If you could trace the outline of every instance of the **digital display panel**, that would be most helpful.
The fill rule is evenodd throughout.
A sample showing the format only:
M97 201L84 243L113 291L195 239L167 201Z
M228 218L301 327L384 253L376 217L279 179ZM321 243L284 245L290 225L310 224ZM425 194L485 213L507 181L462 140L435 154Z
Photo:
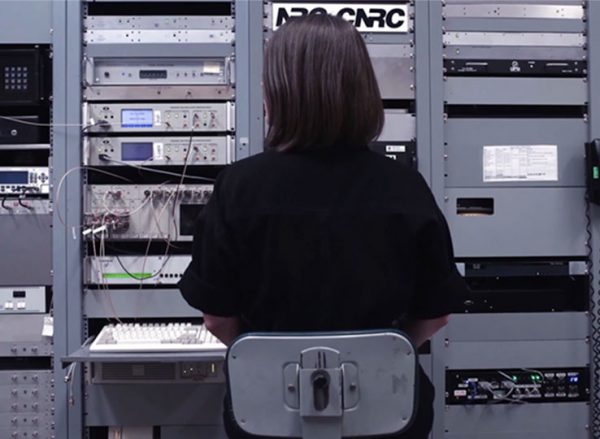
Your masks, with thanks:
M145 161L153 159L153 142L123 142L121 145L121 160L126 161Z
M167 79L167 71L165 70L140 70L139 75L140 79Z
M121 128L152 128L153 124L153 109L123 109L121 112Z
M13 291L13 298L25 298L26 296L26 292L21 290L17 291Z
M28 184L28 171L0 171L0 184Z

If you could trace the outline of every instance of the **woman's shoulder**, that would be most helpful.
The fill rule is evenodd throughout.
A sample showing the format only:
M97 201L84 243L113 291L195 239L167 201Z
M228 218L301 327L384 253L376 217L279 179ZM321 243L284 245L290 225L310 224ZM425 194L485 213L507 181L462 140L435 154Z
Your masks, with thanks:
M330 169L329 165L330 161L316 160L310 154L278 152L274 151L265 151L237 161L228 166L221 172L220 179L225 180L230 184L237 182L260 181L267 181L271 179L282 180L307 172L314 176L314 172L326 172ZM429 190L428 186L420 172L410 166L391 159L368 149L350 155L351 159L345 160L341 157L335 158L334 162L339 162L338 166L351 172L358 172L362 174L369 174L385 180L392 186L412 186L414 190Z
M279 159L280 154L270 151L264 151L236 161L235 161L226 168L229 174L236 174L253 173L258 168L270 165Z
M369 161L371 165L371 171L376 172L391 185L395 187L404 187L409 186L414 190L430 192L429 186L421 173L414 167L406 163L395 160L373 151L369 151Z
M263 181L270 179L270 175L278 168L279 157L274 152L263 152L238 160L225 167L219 172L216 184L220 191L226 192L231 195L240 191L246 192L256 186L261 185Z

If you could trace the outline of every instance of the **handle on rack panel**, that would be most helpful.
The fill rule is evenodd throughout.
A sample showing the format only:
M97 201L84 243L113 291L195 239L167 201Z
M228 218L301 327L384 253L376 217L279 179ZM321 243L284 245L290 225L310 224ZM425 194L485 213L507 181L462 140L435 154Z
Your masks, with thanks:
M588 191L588 197L589 201L600 206L600 139L595 139L585 144L586 170L586 183Z

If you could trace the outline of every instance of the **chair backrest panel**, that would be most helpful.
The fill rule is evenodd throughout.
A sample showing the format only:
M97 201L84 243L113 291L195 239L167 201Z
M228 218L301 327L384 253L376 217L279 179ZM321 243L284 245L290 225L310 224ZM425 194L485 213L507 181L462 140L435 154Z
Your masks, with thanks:
M403 431L412 419L416 400L417 354L411 342L399 331L386 331L308 334L248 334L236 340L228 351L227 362L228 382L235 420L242 429L251 434L264 436L299 437L308 431L307 424L327 420L340 421L342 437L365 436L389 434Z

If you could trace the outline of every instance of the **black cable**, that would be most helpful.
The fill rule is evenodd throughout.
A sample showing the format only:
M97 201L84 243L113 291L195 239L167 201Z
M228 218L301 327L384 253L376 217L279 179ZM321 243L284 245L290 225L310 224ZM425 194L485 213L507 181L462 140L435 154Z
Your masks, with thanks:
M171 255L167 255L160 268L154 273L152 273L148 276L143 276L139 277L132 273L125 267L120 258L118 254L115 257L118 263L125 273L133 279L136 280L141 281L154 278L158 276L162 271L166 265Z
M25 205L23 202L23 200L20 196L18 199L18 204L22 207L30 210L33 209L31 206Z
M142 280L149 279L156 276L156 274L149 276L143 276L143 272L141 277L137 276L129 271L124 265L118 255L115 256L115 257L118 263L125 273L133 279L136 280Z
M11 207L7 207L5 204L7 199L6 195L2 198L1 207L7 210L12 210L12 208Z
M592 383L591 401L592 433L593 438L600 438L600 407L596 402L600 392L600 331L598 327L600 320L596 314L600 307L600 295L596 302L595 293L595 282L592 240L593 236L592 232L591 203L589 199L589 194L586 190L586 205L585 209L586 229L586 262L588 273L588 279L590 327L591 351L592 360L590 366L590 372Z
M96 126L100 126L105 128L109 128L107 127L111 125L106 122L108 121L102 120L101 121L90 124L83 127L82 128L81 133L84 134L87 130Z
M23 200L26 196L28 192L35 192L34 188L28 187L30 188L25 188L24 187L23 192L18 198L18 204L22 207L29 210L33 210L33 207L26 205L23 202Z

